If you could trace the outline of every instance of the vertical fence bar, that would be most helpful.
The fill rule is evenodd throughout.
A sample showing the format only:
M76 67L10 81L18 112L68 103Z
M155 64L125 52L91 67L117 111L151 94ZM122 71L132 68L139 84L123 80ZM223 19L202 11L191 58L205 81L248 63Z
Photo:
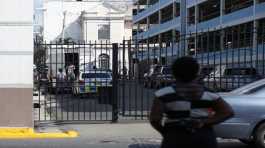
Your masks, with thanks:
M105 85L104 82L104 78L102 82L101 80L99 83L100 86L98 87L101 88L102 88L102 92L100 92L100 89L98 91L99 95L99 99L101 102L102 100L104 104L106 99L104 98L102 93L105 93L103 90L105 86L107 89L107 79L105 79ZM100 49L99 62L98 62L100 70L103 70L102 61L101 62L102 58L101 60L102 57L101 57L103 53L102 52L103 44L101 39L100 44ZM104 109L100 107L100 120L104 119L103 118L103 115L102 114L103 110L101 109ZM98 84L96 82L96 88Z
M83 57L84 60L82 61L83 63L83 72L87 71L86 70L86 48L87 42L88 41L84 42L83 47L83 51L84 49L83 54L84 54ZM85 101L87 100L83 101L83 115L85 121L86 119L86 105L87 101ZM79 73L79 74L82 79L82 76L80 72ZM78 79L80 78L76 79L79 80L78 82L76 83L81 83L79 81L81 81ZM80 96L79 99L81 100ZM79 84L76 85L79 86ZM81 87L77 88L80 89L80 88ZM80 64L80 61L79 62Z
M126 106L125 100L126 102L125 97L125 86L126 86L125 82L126 78L125 80L126 75L125 70L125 59L126 61L125 55L126 45L126 41L124 38L122 46L122 68L123 66L122 71L122 76L123 74L122 79L122 95L121 99L122 103L122 114L125 115L125 104Z
M89 64L92 64L92 54L93 50L92 45L93 47L92 41L89 41ZM93 102L89 101L89 110L90 108L89 113L89 120L92 120L92 103ZM84 80L84 90L85 92L85 88L86 82L87 84L85 77ZM91 82L87 82L90 84L88 84L90 88L91 86ZM87 68L92 68L90 66ZM93 107L95 107L94 105Z
M97 67L98 69L97 64L97 41L95 40L93 45L94 49L94 64L93 71L96 75L97 71ZM94 105L95 109L94 112L95 110L94 114L95 113L94 119L96 122L97 118L97 114L98 116L97 112L98 104L97 106L97 101L94 101ZM97 88L95 89L99 89L96 87L96 80L91 80L93 81L89 83L93 85ZM95 94L94 96L93 94L93 98L96 99L97 99Z
M213 51L212 49L213 57L213 64L211 66L207 67L207 74L209 78L210 76L208 75L210 75L212 67L214 67L215 70L216 60L216 55L218 52L217 48L219 47L216 47L216 35L220 35L218 34L218 30L214 30L213 33ZM213 78L214 82L216 82L215 77ZM217 40L220 42L220 39Z
M264 46L265 42L264 41L265 36L264 31L265 30L263 26L262 25L262 29L260 37L261 37L262 51L262 77L264 77L265 71L265 58L264 60L265 56L265 52L264 49L265 51ZM265 25L264 22L263 25Z
M143 70L144 66L143 68L144 63L145 65L144 52L146 52L144 49L144 43L142 43L141 50L141 65L140 63L141 67L138 69L141 69L140 75L139 79L140 77L140 84L137 86L140 86L141 90L140 94L141 92L141 119L143 119L143 106L144 100L143 102L144 98L144 96L143 92L144 94L143 88L142 81L143 83L142 79L143 81L143 72L144 74Z
M128 101L128 108L129 116L131 116L131 99L132 101L131 93L132 95L131 91L131 88L133 79L132 76L134 74L132 74L134 70L133 71L134 66L133 65L133 61L132 54L136 54L133 52L132 51L132 47L133 41L130 39L128 43L128 52L129 56L128 54L129 58L129 74L128 89L128 96L129 94Z
M149 116L149 105L151 98L150 100L150 96L149 92L150 94L148 87L146 90L146 83L147 79L146 81L147 78L143 77L143 82L144 88L143 88L146 93L146 102L147 116ZM150 59L150 40L151 39L147 38L147 52L148 68L146 72L146 77L148 76L149 70L151 64Z
M138 89L139 73L139 59L138 55L139 51L139 43L140 45L139 41L137 42L136 43L134 52L135 58L135 62L134 62L135 64L133 65L137 67L135 68L134 66L135 71L134 69L134 88L133 88L135 92L134 93L134 115L135 119L137 119L138 101Z
M71 45L71 51L73 51L67 54L71 55L71 57L70 62L69 62L65 60L65 64L66 76L66 82L64 88L65 89L66 89L65 93L66 91L65 95L64 93L65 97L63 97L69 99L71 104L72 106L72 119L74 122L75 118L75 102L77 101L73 100L70 100L71 99L66 97L69 97L68 90L69 92L69 86L70 88L69 84L70 80L69 75L69 66L72 64L74 64L75 58L74 59L75 51L75 46L74 41Z
M221 43L222 45L220 46L225 48L221 48L219 59L219 69L220 73L222 69L221 67L223 59L222 56L224 56L224 52L225 54L224 50L226 49L226 45L224 44L227 44L226 39L225 31L222 27L221 29L221 33L220 31L221 35ZM214 71L214 82L219 83L219 86L221 86L221 76L219 76L219 81L220 82L216 82L216 76L215 77L216 71ZM214 85L214 89L217 89L216 85Z
M210 62L210 50L211 52L210 47L211 49L210 42L210 31L208 28L206 36L207 38L207 44L206 42L207 46L206 44L207 59L207 68L209 66ZM208 81L207 86L209 89L210 82L209 84L209 79L210 79L208 74Z
M257 41L253 42L257 44L253 47L256 47L255 51L256 49L256 57L255 61L256 61L254 69L251 69L251 76L253 77L254 76L256 81L258 73L259 69L260 71L259 66L259 41L258 37L259 39L258 34L258 27L257 29L255 25L254 28L254 33L257 37L256 38Z
M241 64L241 59L240 61L241 57L241 54L240 56L241 50L241 48L237 48L239 49L236 51L238 51L237 58L237 66L241 68L242 67ZM239 27L238 34L238 46L240 46L241 34L242 34L241 31L241 27ZM241 81L245 81L244 80L240 78L236 81L238 81L238 83L236 87L234 88L239 88L241 83L243 84L245 83ZM243 38L242 40L244 41Z
M105 42L105 54L109 55L108 54L108 49L109 45L107 39ZM108 120L108 106L110 103L112 101L107 101L108 103L108 105L106 105L105 106L106 116L106 120ZM107 93L109 98L113 98L111 96L113 92L112 88L108 93ZM110 57L108 60L108 64L107 65L108 69L110 69L109 65L110 66L109 64L110 62ZM113 86L113 81L112 84Z
M118 84L117 86L118 78L118 50L118 45L117 43L113 43L112 46L112 53L113 59L112 57L113 63L112 61L113 65L113 69L112 73L113 77L113 102L112 107L113 105L112 116L112 122L117 122L118 120L118 108L117 99L118 93L117 95L118 89Z
M57 70L58 66L57 68L58 56L58 49L57 51L58 47L58 42L56 41L55 45L55 49L56 55L55 53L56 61L55 66L56 72ZM56 115L55 119L58 120L58 95L57 97L58 93L57 95L57 89L55 93L56 97L55 95L56 105L56 112L55 117ZM52 58L52 51L51 49L50 56L50 61ZM51 101L51 97L50 95L50 99ZM49 62L52 63L52 61ZM52 71L52 68L51 69Z

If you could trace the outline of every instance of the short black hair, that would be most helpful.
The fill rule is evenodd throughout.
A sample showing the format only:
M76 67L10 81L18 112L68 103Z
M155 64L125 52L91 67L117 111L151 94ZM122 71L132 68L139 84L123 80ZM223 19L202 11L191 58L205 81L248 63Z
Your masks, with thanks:
M172 71L175 78L180 81L185 82L190 82L197 78L197 77L200 67L196 59L195 59L191 57L185 56L186 57L182 57L175 60L172 65Z

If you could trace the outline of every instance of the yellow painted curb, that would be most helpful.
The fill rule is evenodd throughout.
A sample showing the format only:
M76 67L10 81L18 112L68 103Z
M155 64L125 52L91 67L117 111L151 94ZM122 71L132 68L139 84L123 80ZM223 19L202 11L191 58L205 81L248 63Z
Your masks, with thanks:
M79 136L78 132L74 131L67 131L59 133L36 133L33 128L0 128L0 139L37 139L60 138L74 138Z

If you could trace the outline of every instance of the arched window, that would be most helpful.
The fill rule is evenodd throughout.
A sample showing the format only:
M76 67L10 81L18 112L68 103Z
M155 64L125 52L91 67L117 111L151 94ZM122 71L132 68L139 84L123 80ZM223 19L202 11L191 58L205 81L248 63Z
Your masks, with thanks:
M108 54L100 54L99 57L99 68L104 69L109 69L110 58Z

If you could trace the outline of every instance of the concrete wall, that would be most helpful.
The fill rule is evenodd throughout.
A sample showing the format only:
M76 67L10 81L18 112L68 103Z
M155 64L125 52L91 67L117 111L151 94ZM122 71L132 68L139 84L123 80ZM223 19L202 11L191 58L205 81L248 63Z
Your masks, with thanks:
M0 127L33 127L32 114L32 99L33 77L33 29L32 25L33 15L33 1L31 0L24 1L18 0L1 0L0 3L0 65L1 69L0 76L0 116L1 118L0 123Z

